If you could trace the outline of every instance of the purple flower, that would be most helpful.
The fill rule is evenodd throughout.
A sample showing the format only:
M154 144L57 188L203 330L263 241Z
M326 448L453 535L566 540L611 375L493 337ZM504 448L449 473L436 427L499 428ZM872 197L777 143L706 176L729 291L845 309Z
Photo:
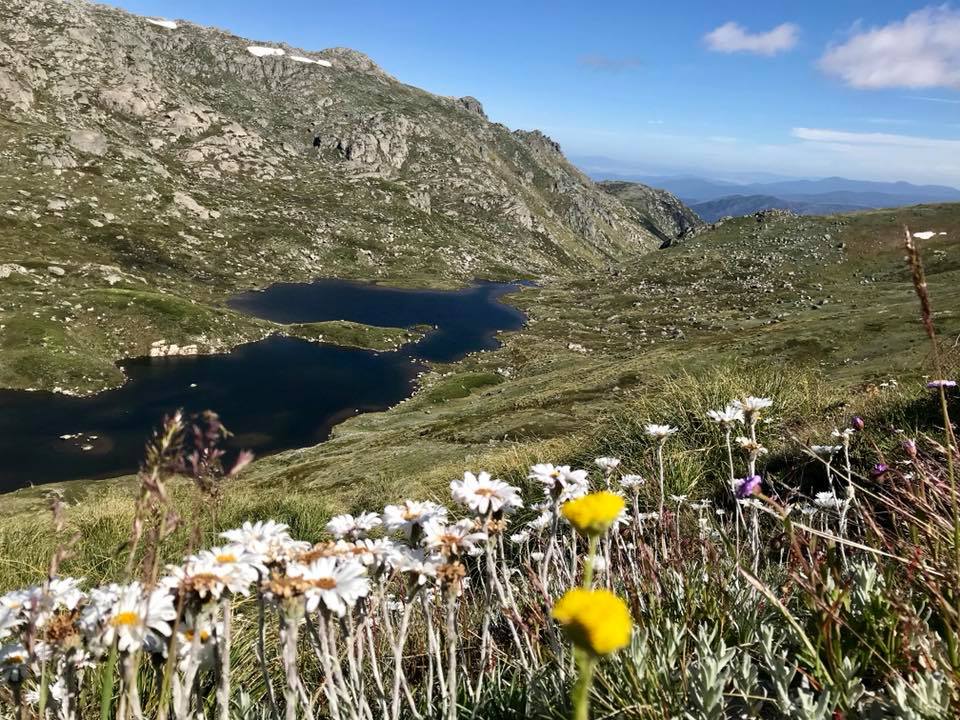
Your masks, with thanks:
M957 386L957 382L953 380L939 379L941 380L934 380L927 383L927 389L940 389L953 388Z
M917 455L917 446L914 440L910 439L906 439L902 444L903 448L911 458L916 459Z
M761 476L757 475L753 475L737 481L735 494L738 499L744 499L754 494L759 489L762 482Z
M883 463L878 463L873 466L871 473L873 477L879 477L886 473L889 469L887 465Z
M865 422L861 416L855 416L851 419L850 424L853 429L858 431L862 431L865 426Z

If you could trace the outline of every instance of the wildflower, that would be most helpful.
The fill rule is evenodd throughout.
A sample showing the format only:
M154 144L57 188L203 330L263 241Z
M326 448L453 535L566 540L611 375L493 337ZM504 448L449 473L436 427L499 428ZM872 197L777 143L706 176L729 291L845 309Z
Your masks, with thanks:
M511 542L515 544L524 544L528 542L530 537L529 531L521 531L510 536Z
M360 597L364 597L369 593L370 585L365 570L361 564L355 561L332 558L320 558L307 565L297 563L290 566L287 571L288 576L298 579L306 584L307 588L304 593L306 600L306 610L313 613L322 603L327 610L341 617L345 615L348 608L352 608Z
M599 457L594 460L595 465L607 474L612 474L621 463L620 459L611 457Z
M637 492L641 486L645 484L646 481L641 475L629 474L624 476L619 480L621 487L634 492Z
M343 538L348 537L354 539L365 537L371 531L383 523L378 513L364 512L355 517L349 514L344 514L333 516L326 526L327 531L337 538Z
M352 543L339 541L335 547L337 557L351 558L359 562L364 566L376 568L391 563L398 550L397 546L391 539L360 539Z
M768 450L759 442L744 436L738 436L736 441L740 448L749 454L758 456L767 454Z
M531 559L536 562L540 562L544 559L545 555L544 553L539 551L535 551L530 554Z
M835 454L840 452L844 449L842 445L814 445L809 449L816 455L829 459Z
M752 396L748 396L740 400L733 401L732 405L742 411L745 417L746 421L752 423L759 419L761 412L773 405L772 399Z
M23 618L19 617L17 613L11 609L0 606L0 639L7 637L16 629L26 621Z
M927 389L935 389L937 390L942 389L953 388L957 386L957 382L953 380L941 379L933 380L927 383Z
M853 438L854 429L851 427L840 430L834 429L830 436L837 438L845 445L850 445L850 438Z
M712 502L708 499L703 499L690 505L691 508L699 512L704 511L710 509Z
M527 527L535 531L539 532L551 526L553 521L553 515L549 512L544 512L539 516L528 523Z
M498 479L492 479L490 474L486 472L480 472L478 476L470 472L465 472L462 481L455 480L449 483L454 500L467 507L472 511L482 515L499 512L503 510L508 511L523 505L519 495L519 488L510 485Z
M760 488L762 481L761 475L753 475L742 479L735 481L735 494L738 499L744 499L750 497Z
M879 478L885 474L889 469L888 465L884 463L877 463L872 467L871 472L872 477Z
M588 535L599 535L605 532L621 513L625 505L624 500L621 496L605 491L589 494L564 504L561 509L563 516L582 533Z
M246 522L239 528L223 532L220 536L232 544L242 546L250 553L258 556L261 562L268 565L286 561L309 548L309 543L293 540L289 534L287 525L269 520L264 522L259 521L255 523Z
M487 539L487 533L477 531L472 520L466 519L454 524L447 524L440 520L433 520L424 527L424 543L428 549L438 551L448 557L471 551L479 543Z
M688 496L686 495L670 495L669 498L672 502L676 502L678 505L683 503L687 500Z
M824 509L838 509L841 503L831 491L824 491L816 494L814 501L814 504L818 507Z
M426 557L421 549L406 549L397 554L393 561L393 566L396 571L407 575L411 578L416 586L422 586L431 578L436 577L437 573L438 563Z
M744 421L744 413L741 407L731 403L726 406L723 410L711 410L706 413L709 419L727 428L731 427L736 423Z
M266 573L258 561L258 556L249 553L239 544L201 552L188 558L182 566L167 566L168 576L160 580L160 585L185 596L194 596L201 600L217 600L227 591L238 594L245 595L249 593L250 586L257 581L260 572Z
M383 519L384 527L391 532L400 530L410 539L416 529L422 528L430 520L445 520L447 515L447 509L435 503L428 501L417 502L419 501L406 500L400 505L389 505L384 508Z
M139 583L135 582L125 586L113 586L111 590L114 596L113 602L100 619L99 626L100 631L95 640L105 647L109 647L116 640L118 650L122 652L131 652L142 648L151 633L156 633L164 637L169 637L172 631L170 623L176 619L177 613L173 603L173 596L163 587L147 593Z
M645 433L650 437L660 442L665 442L667 438L676 433L678 429L669 425L654 424L653 423L645 425Z
M528 478L540 482L544 487L544 492L547 497L552 498L558 502L565 502L585 494L589 491L588 474L586 470L573 470L568 466L555 466L551 464L545 463L532 466Z
M577 588L568 591L555 604L552 613L553 618L562 625L565 633L574 645L594 656L607 655L626 646L630 640L632 629L632 621L628 608L621 598L607 590L589 590Z
M901 444L906 452L911 459L916 459L918 454L916 442L911 439L907 439Z
M850 420L850 425L852 429L858 431L862 431L865 427L865 422L863 418L859 416L855 416Z
M24 680L28 670L27 666L29 661L29 656L26 649L23 645L17 643L4 646L0 649L0 681L10 684L19 684Z
M212 666L216 656L215 649L216 645L215 638L223 634L223 623L214 624L208 616L203 615L193 622L187 622L177 633L178 641L177 645L178 665L181 672L185 672L192 663L196 663L199 668L208 669Z

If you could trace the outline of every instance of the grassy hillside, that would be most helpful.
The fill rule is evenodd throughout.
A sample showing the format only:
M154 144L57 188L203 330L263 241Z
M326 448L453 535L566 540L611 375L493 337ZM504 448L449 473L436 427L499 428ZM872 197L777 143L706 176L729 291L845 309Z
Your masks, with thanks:
M598 444L623 412L637 420L655 420L653 407L673 408L672 387L721 374L744 393L761 378L803 377L801 386L811 388L811 413L828 423L847 406L877 401L899 391L891 381L920 380L930 369L914 292L902 254L903 227L947 233L922 243L938 329L944 339L960 337L960 259L954 238L960 236L960 205L942 205L823 218L770 215L762 224L751 218L730 222L615 271L578 278L552 278L507 298L530 314L525 330L505 336L502 349L473 356L451 366L439 366L423 378L421 392L389 411L358 416L338 426L329 442L260 459L230 484L237 514L266 515L281 507L294 514L354 507L372 500L438 492L463 469L480 467L508 472L539 458L580 457L588 437ZM131 484L112 480L63 484L67 498L107 525L109 515L129 506ZM5 496L4 512L34 523L42 512L46 487L19 491Z

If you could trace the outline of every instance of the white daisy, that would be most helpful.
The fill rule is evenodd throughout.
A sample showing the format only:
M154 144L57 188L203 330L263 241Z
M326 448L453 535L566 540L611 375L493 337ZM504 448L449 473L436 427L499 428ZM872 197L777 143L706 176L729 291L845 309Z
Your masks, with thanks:
M744 413L741 407L731 402L723 410L711 410L706 413L709 419L725 427L729 427L739 422L743 422L744 418Z
M345 615L348 609L353 607L360 598L367 596L370 589L370 583L363 566L356 561L331 558L320 558L307 565L295 563L288 567L287 574L307 582L309 586L305 593L307 612L313 612L322 604L328 610L341 617Z
M348 537L352 539L365 537L369 532L382 524L382 520L377 513L364 512L355 517L349 514L335 515L327 524L325 529L337 538L343 538Z
M466 519L453 524L447 524L441 520L432 520L424 526L424 543L428 549L439 552L448 557L458 555L471 550L480 543L486 541L488 535L484 532L477 531L473 520Z
M140 583L135 582L125 586L113 586L110 591L114 593L114 602L100 618L99 636L95 639L106 648L116 641L118 650L122 652L132 652L143 647L148 634L152 632L168 638L172 631L170 623L175 620L177 615L172 596L163 587L146 594Z
M768 453L768 449L764 447L761 443L745 436L738 436L735 440L741 449L749 454L764 455Z
M511 542L515 544L524 544L528 542L530 538L530 532L525 530L511 535L510 538Z
M672 435L676 433L678 429L672 426L668 425L650 423L650 424L645 425L644 432L650 437L660 442L663 442Z
M742 399L733 401L732 405L742 411L747 421L753 421L759 418L760 413L773 405L773 399L752 396L748 396Z
M598 457L594 462L596 466L608 474L613 473L621 463L621 459L610 457Z
M644 485L646 481L641 475L629 474L621 477L619 482L622 487L633 492L637 492L640 487Z
M398 550L396 543L389 539L360 539L353 543L345 543L344 557L352 558L365 566L379 566L391 563Z
M472 511L481 515L485 515L492 512L508 511L523 505L519 495L519 488L510 485L498 479L493 479L488 472L480 472L478 476L470 472L465 472L462 480L455 480L450 483L451 492L455 501L467 507Z
M244 522L241 527L221 533L221 537L233 544L242 546L251 553L258 555L264 564L273 564L287 561L310 548L310 544L306 542L293 540L289 534L287 525L272 521L256 522L257 523Z
M25 647L19 643L15 643L0 647L0 681L10 684L23 682L28 672L29 656Z
M424 554L422 550L416 549L406 549L396 555L393 562L393 566L396 571L408 575L420 587L436 576L438 563Z
M415 527L420 527L432 520L445 520L447 513L447 509L435 503L428 501L417 501L407 500L399 505L389 505L384 508L383 523L385 529L391 532L402 531L410 539Z
M547 510L533 520L528 523L527 527L536 532L540 532L552 526L553 520L553 514Z
M825 458L829 458L843 450L843 445L813 445L810 449L815 454Z
M830 491L824 491L816 494L814 499L814 503L817 507L825 509L836 509L840 507L842 503Z
M586 470L573 470L568 466L555 466L551 464L545 463L532 466L528 475L528 479L535 480L543 485L544 493L548 498L554 499L561 503L583 496L589 492L589 485L588 474Z

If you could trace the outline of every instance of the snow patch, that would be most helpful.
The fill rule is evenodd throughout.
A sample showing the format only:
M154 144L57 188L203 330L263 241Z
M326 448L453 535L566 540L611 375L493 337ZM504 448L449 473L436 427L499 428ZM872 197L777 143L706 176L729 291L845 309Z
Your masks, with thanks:
M155 19L147 18L146 21L151 24L157 26L171 30L175 30L178 29L178 24L173 21L162 19Z
M259 46L248 46L247 51L256 57L277 56L281 56L285 55L284 49Z
M324 67L332 67L332 63L326 60L320 59L313 59L308 57L296 55L293 55L288 58L296 62L311 64L315 64Z

